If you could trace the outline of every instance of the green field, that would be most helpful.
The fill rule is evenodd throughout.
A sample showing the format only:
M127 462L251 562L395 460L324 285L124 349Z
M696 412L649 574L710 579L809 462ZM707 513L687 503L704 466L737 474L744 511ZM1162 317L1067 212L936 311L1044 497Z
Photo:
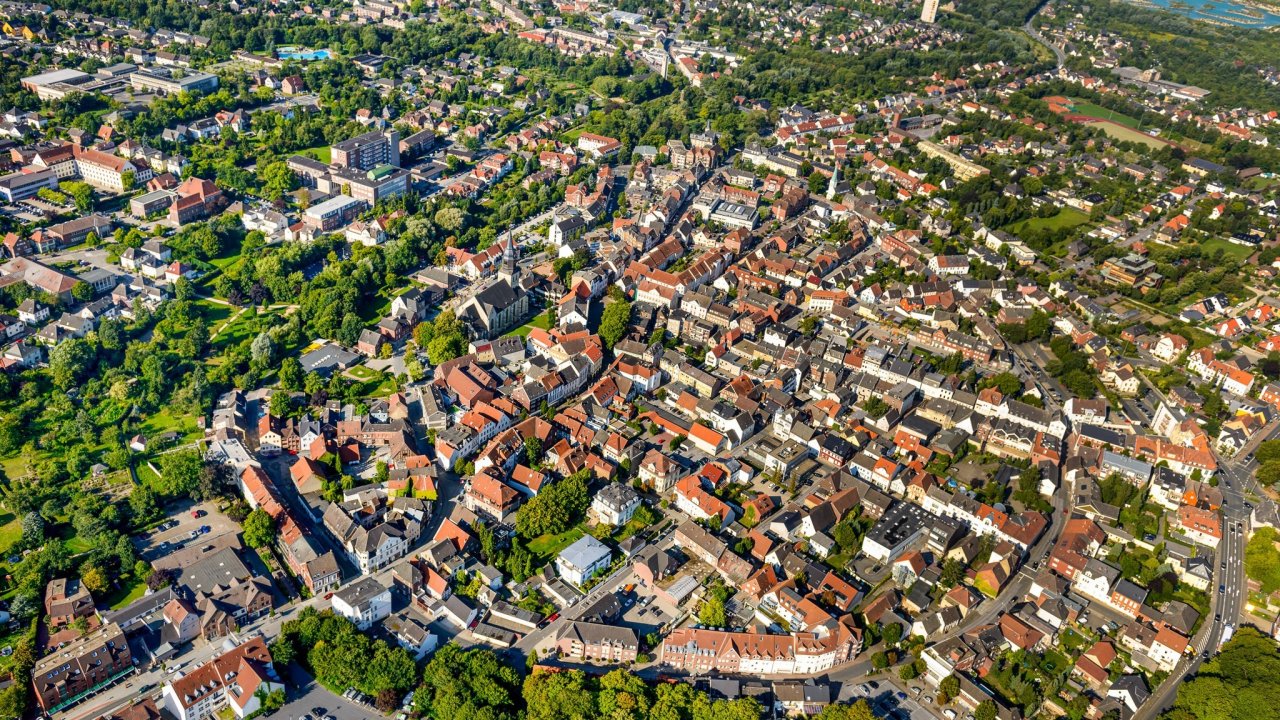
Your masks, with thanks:
M1034 218L1017 223L1010 229L1016 233L1031 229L1045 229L1054 230L1066 228L1072 228L1088 222L1089 216L1085 213L1077 209L1069 207L1064 207L1056 214L1046 218Z
M1100 120L1089 124L1100 129L1115 140L1120 141L1139 143L1157 149L1174 143L1144 133L1112 121Z
M1223 238L1215 237L1207 240L1202 244L1203 252L1208 253L1212 253L1221 248L1226 256L1238 262L1246 259L1255 252L1253 248L1233 243Z
M1111 121L1130 128L1139 128L1140 120L1102 107L1090 102L1072 99L1072 110L1074 114L1082 115Z
M360 381L369 381L379 377L379 373L372 369L362 365L350 368L346 374Z
M546 330L551 328L552 324L552 311L546 311L534 317L527 323L506 334L509 335L516 335L522 337L527 337L533 328L537 328Z
M543 535L533 539L528 544L528 550L543 560L551 560L564 549L584 535L584 530L580 527L576 527L557 535Z
M147 589L145 581L138 580L117 589L107 595L103 602L109 606L112 610L118 610L128 605L143 596Z
M282 311L276 309L256 310L250 309L224 326L220 326L217 332L217 336L212 340L211 345L215 352L220 352L227 346L240 343L246 340L250 340L260 332L271 327L270 317L278 314Z
M329 145L323 145L301 150L296 154L307 156L326 164L331 163L331 150Z
M10 513L4 512L0 512L0 550L8 548L22 538L22 534L21 519Z
M142 426L142 433L147 437L167 432L177 432L181 437L178 442L190 441L201 437L202 433L196 424L195 418L189 415L177 416L167 409L147 417Z

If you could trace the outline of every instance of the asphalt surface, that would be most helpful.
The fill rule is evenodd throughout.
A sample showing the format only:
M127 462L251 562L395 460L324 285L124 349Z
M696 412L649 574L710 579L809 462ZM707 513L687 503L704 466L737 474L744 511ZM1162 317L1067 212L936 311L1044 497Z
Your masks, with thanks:
M1280 422L1256 434L1233 460L1220 459L1220 487L1224 497L1223 520L1223 538L1218 545L1214 568L1214 584L1209 587L1213 618L1207 618L1192 643L1195 653L1186 655L1134 716L1134 720L1151 720L1174 703L1179 685L1196 673L1203 662L1217 652L1228 626L1238 627L1242 609L1247 598L1247 580L1244 569L1244 550L1252 513L1245 505L1244 491L1256 482L1254 475L1257 464L1251 457L1258 444L1280 433ZM1257 506L1257 512L1275 514L1275 504L1267 501Z

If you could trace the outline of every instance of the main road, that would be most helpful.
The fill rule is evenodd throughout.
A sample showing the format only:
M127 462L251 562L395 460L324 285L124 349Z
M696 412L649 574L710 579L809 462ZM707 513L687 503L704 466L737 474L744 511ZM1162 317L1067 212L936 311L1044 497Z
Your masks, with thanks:
M1134 716L1134 720L1151 720L1175 702L1177 689L1186 678L1194 675L1202 663L1215 653L1222 642L1228 626L1237 628L1247 593L1247 580L1244 567L1244 548L1252 514L1270 514L1274 523L1275 505L1268 498L1252 511L1246 507L1244 493L1249 484L1256 481L1253 477L1257 464L1252 455L1258 444L1275 436L1280 429L1280 422L1255 435L1255 439L1230 461L1219 458L1220 485L1223 495L1223 536L1219 543L1214 568L1214 583L1210 587L1213 618L1206 618L1199 633L1192 640L1192 652L1184 656L1175 669Z

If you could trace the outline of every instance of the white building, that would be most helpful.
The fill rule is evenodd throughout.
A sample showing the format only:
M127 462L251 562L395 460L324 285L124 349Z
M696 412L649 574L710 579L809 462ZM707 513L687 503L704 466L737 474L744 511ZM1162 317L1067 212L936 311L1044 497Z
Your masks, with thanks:
M266 642L259 636L216 656L208 662L183 675L179 675L166 682L163 692L162 703L172 716L180 720L202 720L213 715L227 706L237 718L244 718L260 709L261 698L272 692L285 689L277 677Z
M561 577L571 584L580 586L598 572L608 567L612 558L610 549L591 535L585 535L563 550L556 559L556 567Z
M365 577L336 591L332 599L333 608L336 613L350 620L361 630L365 630L390 615L392 599L390 589L370 577Z
M607 486L598 492L593 500L590 510L591 516L601 523L616 527L623 525L630 521L642 502L638 493L628 485L616 482Z

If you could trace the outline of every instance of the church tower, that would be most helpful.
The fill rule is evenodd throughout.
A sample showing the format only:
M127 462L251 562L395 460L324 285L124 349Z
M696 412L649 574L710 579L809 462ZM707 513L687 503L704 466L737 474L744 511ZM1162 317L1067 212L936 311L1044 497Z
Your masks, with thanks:
M506 281L514 287L516 283L516 278L518 274L518 266L516 252L514 246L513 236L510 228L507 232L506 241L501 262L499 267L498 278Z

